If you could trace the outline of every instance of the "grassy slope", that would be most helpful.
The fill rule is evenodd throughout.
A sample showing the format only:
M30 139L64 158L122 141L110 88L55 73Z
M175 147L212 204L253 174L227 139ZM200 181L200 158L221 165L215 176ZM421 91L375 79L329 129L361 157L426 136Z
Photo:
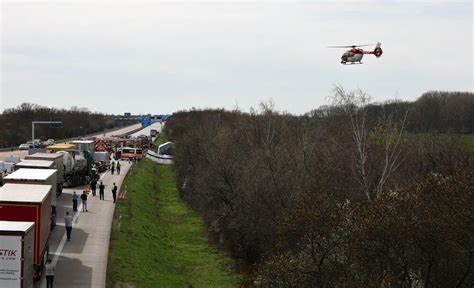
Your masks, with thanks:
M474 135L465 135L463 138L465 143L469 146L474 150Z
M146 159L133 168L131 175L127 178L128 192L127 199L118 203L115 212L112 230L107 273L107 287L114 287L118 283L126 283L142 287L238 287L242 278L232 273L232 261L224 256L208 244L205 235L203 223L199 215L188 208L184 202L179 199L176 189L174 175L171 167L158 165ZM159 192L153 192L153 174L159 174L158 180Z

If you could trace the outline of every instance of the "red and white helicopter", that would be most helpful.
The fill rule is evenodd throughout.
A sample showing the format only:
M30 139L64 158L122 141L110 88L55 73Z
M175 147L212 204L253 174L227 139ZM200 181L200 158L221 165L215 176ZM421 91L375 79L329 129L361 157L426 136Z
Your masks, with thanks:
M364 50L360 48L355 48L357 47L370 46L375 44L354 45L346 46L328 46L328 48L352 48L344 53L341 58L341 64L347 65L348 64L362 64L361 60L362 60L364 54L373 54L378 58L383 54L383 50L381 48L381 44L379 41L376 45L375 49L372 51L364 51Z

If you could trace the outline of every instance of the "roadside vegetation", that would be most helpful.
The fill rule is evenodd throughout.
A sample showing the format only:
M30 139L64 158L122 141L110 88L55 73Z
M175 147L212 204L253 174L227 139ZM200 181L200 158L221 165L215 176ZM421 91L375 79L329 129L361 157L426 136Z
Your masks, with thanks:
M474 135L466 135L468 136L464 136L464 141L470 148L474 150Z
M176 181L172 167L156 164L145 158L139 164L135 164L124 182L128 191L126 200L117 202L111 235L107 274L107 287L238 287L241 280L240 276L233 273L233 261L207 243L206 231L200 215L188 208L184 202L179 198L176 187Z
M364 91L345 91L340 87L335 87L332 105L318 108L303 116L293 116L275 111L271 104L262 104L259 110L243 113L239 111L212 110L179 112L169 118L165 130L167 137L176 144L175 167L180 194L193 208L202 213L208 228L232 254L235 259L246 264L254 285L266 287L469 287L474 281L474 152L466 144L472 143L472 138L449 135L472 135L474 126L474 93L428 92L414 102L391 101L386 103L372 103Z

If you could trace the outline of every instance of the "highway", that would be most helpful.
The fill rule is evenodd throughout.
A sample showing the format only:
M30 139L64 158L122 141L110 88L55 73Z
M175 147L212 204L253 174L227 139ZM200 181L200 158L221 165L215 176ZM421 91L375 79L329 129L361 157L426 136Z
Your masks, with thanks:
M150 130L154 129L161 133L162 127L163 127L163 123L152 123L151 125L146 127L139 131L135 133L131 134L131 136L136 137L141 136L139 135L144 135L149 136L150 134Z
M57 225L50 235L50 257L55 265L54 287L66 287L70 288L79 287L105 287L107 264L111 226L115 208L112 198L111 187L114 182L119 187L118 191L122 191L121 183L131 166L127 161L121 161L122 168L121 175L112 174L108 171L101 175L105 187L105 200L99 200L98 191L95 197L90 194L88 200L88 212L82 212L82 206L79 199L78 212L72 212L72 197L73 191L80 195L85 187L77 187L63 190L63 194L57 199ZM70 241L66 241L64 218L67 211L75 218ZM35 283L34 288L41 288L46 287L46 281L44 277Z
M99 200L98 191L96 196L89 195L88 202L88 212L82 212L82 203L78 208L78 212L72 212L72 197L73 191L80 195L85 187L79 187L64 189L62 194L57 200L57 224L50 237L50 257L55 265L54 287L91 287L104 288L106 284L106 276L110 234L115 205L112 200L111 188L113 183L117 184L119 193L127 190L122 185L125 176L133 165L127 161L121 161L121 175L113 174L108 171L104 172L100 178L105 186L105 200ZM70 212L74 219L71 241L66 241L64 218L66 212ZM109 132L107 136L126 133L141 127L137 124L117 131ZM44 276L35 283L34 288L46 288L46 281ZM148 132L150 128L146 127L138 132L138 135Z
M137 129L142 125L140 124L136 124L108 132L105 133L105 137L109 136L125 134ZM28 155L28 150L16 150L12 151L8 151L0 152L0 161L3 161L6 156L11 156L9 155L21 157L19 158L23 160L25 156ZM104 133L99 133L101 134L96 134L90 137L99 137L104 136ZM30 139L26 140L25 141L25 142L29 140L32 140ZM148 130L148 134L149 136L149 132Z

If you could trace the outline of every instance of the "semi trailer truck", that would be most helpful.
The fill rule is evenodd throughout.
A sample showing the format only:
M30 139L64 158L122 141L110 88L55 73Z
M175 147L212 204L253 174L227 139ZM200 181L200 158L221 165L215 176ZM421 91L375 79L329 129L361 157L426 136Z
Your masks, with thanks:
M92 170L93 159L91 154L86 150L82 151L77 151L75 144L58 144L50 146L49 145L46 149L53 152L57 152L52 154L61 155L63 158L63 183L64 187L74 187L87 184L88 182L88 178L91 176Z
M41 160L22 160L22 161L16 164L15 166L15 170L17 170L21 168L42 169L55 169L54 165L55 166L53 161Z
M33 287L33 280L34 258L35 222L0 221L0 242L1 246L0 251L0 287L8 288L13 287L29 288Z
M9 183L0 188L0 221L10 221L35 222L34 237L33 264L33 279L40 279L43 269L49 253L49 242L51 222L51 196L53 189L51 185L17 184Z
M57 177L56 191L58 197L62 194L64 173L64 167L63 156L62 154L50 153L36 153L34 154L25 156L25 160L21 161L32 160L53 161L53 165L52 168L57 170ZM24 167L27 168L39 168L43 169L45 167L40 167L40 163L35 167ZM21 164L21 162L17 164Z
M3 178L3 182L6 183L31 184L49 185L52 187L51 204L51 230L55 227L56 223L56 219L57 195L56 189L57 175L56 177L57 169L38 169L22 168Z

